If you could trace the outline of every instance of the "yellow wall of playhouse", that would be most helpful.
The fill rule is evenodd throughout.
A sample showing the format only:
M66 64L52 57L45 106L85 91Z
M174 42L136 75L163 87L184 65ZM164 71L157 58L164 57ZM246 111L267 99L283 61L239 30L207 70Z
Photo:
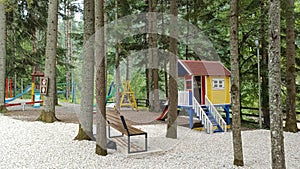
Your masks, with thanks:
M213 104L230 104L230 77L226 76L207 76L206 79L206 92L208 97ZM220 79L220 80L224 79L224 89L213 89L213 80L216 79Z

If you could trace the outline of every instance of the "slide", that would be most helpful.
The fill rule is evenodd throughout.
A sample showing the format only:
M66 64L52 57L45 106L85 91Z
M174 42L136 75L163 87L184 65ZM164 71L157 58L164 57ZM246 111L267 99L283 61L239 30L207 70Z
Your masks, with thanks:
M15 97L11 98L5 100L5 103L8 103L18 98L27 93L31 90L31 85L28 85L23 92L16 95Z
M108 93L106 97L106 101L107 103L108 99L112 98L112 96L113 98L116 92L116 87L113 81L110 85Z
M115 106L115 103L108 102L110 101L108 100L115 96L116 90L116 84L115 86L114 82L111 82L108 93L106 97L106 103L107 107L106 105L107 108L112 108L112 110ZM108 103L110 104L107 104Z
M161 115L157 118L155 119L158 120L165 121L166 117L167 119L168 110L168 106L166 106L163 111Z

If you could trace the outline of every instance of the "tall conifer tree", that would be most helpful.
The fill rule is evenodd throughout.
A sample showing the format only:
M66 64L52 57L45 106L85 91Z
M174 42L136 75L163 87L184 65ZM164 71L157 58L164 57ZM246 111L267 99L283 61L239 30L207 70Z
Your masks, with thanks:
M239 62L238 29L238 7L239 1L237 0L231 0L230 3L230 37L230 43L231 65L231 74L232 84L231 89L232 111L232 126L234 157L234 165L240 166L244 166L243 156L242 141L241 132L240 99L240 77Z
M286 169L285 160L284 146L283 125L282 100L281 93L281 45L280 30L281 32L280 25L280 0L269 0L269 93L270 115L270 123L271 145L272 167L274 169Z

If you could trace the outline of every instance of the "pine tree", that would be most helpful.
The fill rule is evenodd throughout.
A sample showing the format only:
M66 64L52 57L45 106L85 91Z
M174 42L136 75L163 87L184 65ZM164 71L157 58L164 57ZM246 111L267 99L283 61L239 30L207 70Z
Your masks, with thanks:
M169 110L168 117L167 132L166 137L176 139L177 137L177 115L178 95L177 77L178 75L177 65L178 63L177 56L178 52L177 43L177 27L175 26L174 25L176 25L176 20L175 18L178 17L178 4L177 0L171 0L170 5L171 14L172 14L174 18L172 18L171 17L170 25L173 25L170 31L170 50L171 54L169 57L169 64L170 62L169 68L170 72L169 81Z
M286 40L286 51L287 57L286 68L287 66L286 81L287 94L286 101L286 120L285 131L293 132L297 132L298 130L297 126L296 109L296 83L295 52L295 30L294 26L295 22L294 5L294 0L287 0L286 2L285 0L286 20L287 31Z
M3 1L1 1L0 4L0 80L0 113L5 113L7 110L5 106L5 84L6 66L6 20L5 9L5 5Z
M55 110L56 80L56 66L57 44L58 22L58 0L52 0L54 1L49 1L48 11L47 28L47 36L46 49L45 70L45 77L48 78L48 93L45 97L44 105L44 109L37 120L38 120L51 123L58 120L55 115Z
M272 166L273 169L286 169L285 161L284 148L283 123L282 103L281 90L281 64L280 57L281 53L280 32L280 0L270 0L269 3L269 93L270 115L270 124L271 144Z
M234 157L234 165L240 166L244 166L243 155L242 143L241 132L241 127L240 106L240 88L239 57L238 36L238 5L239 1L237 0L231 0L230 3L230 23L231 27L230 35L230 39L231 67L231 74L232 84L231 89L232 111L232 126Z
M104 0L97 0L95 4L95 27L96 31L95 38L96 47L95 49L96 69L97 67L96 74L96 100L97 104L96 109L97 132L96 143L96 154L104 156L108 155L107 154L107 148L106 144L107 140L106 127L106 74L105 49L104 26Z
M94 88L94 66L95 62L94 57L94 50L93 46L94 40L92 39L95 32L95 28L94 25L95 21L94 0L84 0L84 47L82 70L82 78L81 101L80 106L79 123L80 121L78 134L75 139L78 140L94 140L93 131L93 110Z

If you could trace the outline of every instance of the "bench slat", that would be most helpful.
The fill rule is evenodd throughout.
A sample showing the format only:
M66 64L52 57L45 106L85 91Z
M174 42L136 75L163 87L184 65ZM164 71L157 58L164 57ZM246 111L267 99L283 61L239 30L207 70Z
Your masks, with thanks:
M145 133L145 132L139 129L135 128L131 126L129 127L128 128L129 132L134 134L138 134L141 133L139 134Z

